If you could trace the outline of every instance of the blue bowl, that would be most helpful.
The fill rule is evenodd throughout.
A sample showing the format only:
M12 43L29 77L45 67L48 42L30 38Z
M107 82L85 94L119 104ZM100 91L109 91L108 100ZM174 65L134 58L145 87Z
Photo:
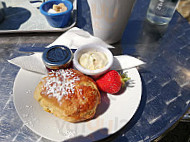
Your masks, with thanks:
M73 4L68 0L49 0L51 1L47 1L42 4L41 4L40 8L40 12L45 16L48 22L52 27L61 28L67 25L69 21L71 16L71 12L73 9ZM58 5L60 3L64 3L67 8L67 11L59 13L48 13L48 10L52 8L54 3L55 4Z

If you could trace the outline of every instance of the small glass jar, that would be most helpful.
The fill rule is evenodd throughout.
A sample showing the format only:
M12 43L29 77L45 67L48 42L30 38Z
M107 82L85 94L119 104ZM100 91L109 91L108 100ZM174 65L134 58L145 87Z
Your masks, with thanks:
M53 46L44 50L42 57L42 59L47 69L50 70L62 69L71 67L71 63L73 58L73 54L71 50L67 47L62 45L55 45L57 46Z

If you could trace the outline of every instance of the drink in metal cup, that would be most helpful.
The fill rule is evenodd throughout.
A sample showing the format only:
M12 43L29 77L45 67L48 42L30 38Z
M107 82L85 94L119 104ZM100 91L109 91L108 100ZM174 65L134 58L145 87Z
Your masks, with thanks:
M168 24L172 18L173 15L178 4L179 0L151 0L147 13L147 18L150 22L155 23L159 25L161 25Z

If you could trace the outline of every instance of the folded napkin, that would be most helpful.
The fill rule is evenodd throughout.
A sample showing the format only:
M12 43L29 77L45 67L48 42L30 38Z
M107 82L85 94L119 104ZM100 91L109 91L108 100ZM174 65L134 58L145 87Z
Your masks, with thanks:
M66 32L56 39L53 43L48 46L47 47L47 48L54 45L64 45L72 49L76 49L81 47L79 46L82 46L88 44L96 43L108 48L114 48L114 47L105 43L105 42L98 38L91 35L87 32L78 28L75 27ZM42 53L34 53L33 55L27 56L22 56L14 58L7 61L23 69L30 71L36 72L42 74L47 74L47 71L45 66L42 60ZM126 55L123 55L119 56L114 56L114 61L113 65L111 69L116 70L122 70L131 68L144 64L144 62L136 58Z
M100 38L92 36L91 34L86 31L83 30L76 27L72 28L66 32L56 39L53 43L46 47L49 47L55 45L64 45L70 48L71 49L76 49L81 46L89 44L91 44L95 43L103 46L109 48L114 48L113 46L109 45L100 39Z

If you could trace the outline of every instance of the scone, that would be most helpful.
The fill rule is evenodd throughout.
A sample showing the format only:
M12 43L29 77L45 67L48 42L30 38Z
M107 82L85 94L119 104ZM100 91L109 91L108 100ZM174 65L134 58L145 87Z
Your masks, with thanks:
M34 93L34 98L38 101L45 111L52 113L56 116L66 121L73 122L78 122L93 118L96 112L97 107L100 102L100 94L95 82L89 77L76 70L72 69L68 69L64 70L63 69L61 70L53 71L49 73L48 74L48 75L41 80L37 86Z

